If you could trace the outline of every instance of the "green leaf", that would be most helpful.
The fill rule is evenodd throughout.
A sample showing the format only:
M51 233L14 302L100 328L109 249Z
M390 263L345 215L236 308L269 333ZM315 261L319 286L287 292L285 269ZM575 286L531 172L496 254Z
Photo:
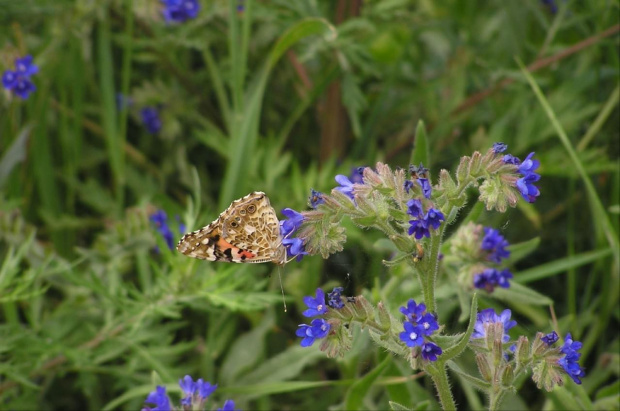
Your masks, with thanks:
M532 305L553 305L553 300L515 281L514 280L509 288L505 288L497 287L490 296L506 302L527 304Z
M531 269L522 271L516 275L519 283L523 284L553 276L559 273L562 273L572 268L575 268L603 258L611 254L612 250L608 248L601 250L587 252L553 261L549 263L537 266Z
M357 410L362 408L363 399L376 379L380 376L393 359L390 355L386 355L383 361L371 371L355 382L349 389L346 395L343 408L346 410Z
M409 164L418 165L421 163L427 168L431 166L430 161L430 151L429 147L427 134L424 122L420 119L416 128L416 130L414 147Z
M458 343L452 346L445 349L444 350L443 354L438 357L438 364L441 360L441 363L445 364L445 362L461 354L466 348L474 329L474 327L477 317L477 294L473 294L470 310L470 315L468 327Z

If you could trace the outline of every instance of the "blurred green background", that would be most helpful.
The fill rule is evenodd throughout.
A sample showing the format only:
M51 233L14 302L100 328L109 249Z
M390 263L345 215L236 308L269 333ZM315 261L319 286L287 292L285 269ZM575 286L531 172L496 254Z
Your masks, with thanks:
M413 377L407 364L395 358L362 394L354 383L380 363L386 353L373 347L365 334L357 332L353 349L344 359L330 360L315 347L302 350L294 333L304 308L301 299L320 287L344 286L346 295L364 294L374 302L383 301L393 310L419 294L415 278L404 268L386 269L381 261L389 256L376 244L380 234L347 226L348 242L343 252L325 261L314 255L284 267L283 280L289 311L283 313L277 270L273 265L232 265L193 260L170 250L148 216L165 209L176 243L181 222L191 231L209 223L233 200L255 190L266 191L274 208L306 209L311 188L327 192L335 186L334 176L380 161L407 168L419 120L426 126L432 180L441 168L454 170L461 156L488 149L496 141L508 143L510 153L523 158L533 150L541 163L540 199L502 214L481 212L478 222L499 228L511 244L538 238L537 248L512 267L516 282L528 285L554 300L553 309L482 298L482 307L512 308L522 335L549 329L553 321L584 343L582 362L587 374L582 387L571 383L549 394L538 390L528 378L504 408L565 409L579 397L579 407L595 409L619 408L618 272L619 152L619 1L415 1L393 0L200 1L198 17L176 24L165 24L159 0L70 1L66 0L0 0L0 71L13 70L14 58L30 54L40 71L31 77L37 89L25 100L3 90L0 105L0 409L138 409L157 382L175 392L175 382L187 374L219 384L216 399L233 398L241 409L386 409L389 400L411 405L428 399L430 409L438 406L430 379ZM463 331L459 308L444 277L438 291L440 317L450 333ZM486 398L452 374L456 402L464 408L483 408ZM559 123L554 124L519 67L519 61L529 69ZM141 109L157 108L162 128L151 134L142 122ZM473 358L462 358L463 369L475 370ZM118 105L118 93L132 103Z

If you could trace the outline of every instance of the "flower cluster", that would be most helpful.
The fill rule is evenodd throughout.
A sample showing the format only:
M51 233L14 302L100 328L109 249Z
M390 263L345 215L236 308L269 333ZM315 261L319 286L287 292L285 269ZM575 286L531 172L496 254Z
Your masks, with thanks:
M181 401L181 407L173 407L170 399L167 394L165 386L157 386L155 390L148 394L145 403L154 404L154 407L148 406L143 407L141 411L156 411L189 410L203 410L208 398L217 389L217 384L214 385L201 379L194 381L191 376L187 375L178 381L184 396ZM234 401L227 399L222 408L217 409L224 411L234 411L235 408Z
M407 214L413 217L413 219L409 221L410 226L408 232L409 235L413 235L418 240L424 237L430 237L430 228L437 229L440 227L441 223L445 219L441 211L431 208L424 215L422 202L418 199L410 199L407 203Z
M282 239L283 237L282 244L287 250L287 258L291 258L296 257L297 262L303 258L303 256L308 254L305 250L303 241L299 238L293 237L291 236L299 229L305 217L300 213L289 208L286 208L281 211L288 218L280 221L280 228Z
M141 121L147 130L150 134L156 134L162 129L162 124L159 111L156 107L149 106L141 109L140 112Z
M301 346L306 347L310 346L314 343L315 339L321 339L326 337L329 333L331 326L324 318L313 319L310 325L304 324L300 324L296 332L297 337L302 337ZM325 295L323 289L317 288L316 293L316 297L306 296L303 298L304 302L309 308L303 312L303 315L309 318L326 314L328 311L328 307L325 301ZM332 294L337 290L335 289L330 294L330 302L332 299Z
M540 180L540 175L535 172L540 165L540 161L533 159L535 153L531 152L522 163L519 158L509 154L503 155L503 162L507 164L512 164L518 166L518 172L523 176L516 181L516 186L524 199L532 204L540 194L539 188L533 184ZM504 152L508 147L502 143L495 143L493 149L496 154Z
M494 288L498 286L504 288L509 288L510 286L509 279L513 278L513 274L507 269L502 270L500 271L494 268L487 268L482 272L474 275L473 284L475 288L481 289L485 289L491 293L494 289Z
M578 362L582 354L578 352L582 347L582 343L578 341L574 341L571 334L569 332L565 338L565 342L560 351L565 355L559 359L558 363L573 380L576 384L581 384L581 378L585 376L585 370L580 366Z
M15 71L7 70L2 74L2 81L3 87L19 97L23 99L27 99L31 93L36 90L36 88L30 77L38 72L38 67L33 64L33 58L30 54L26 56L15 60Z
M499 233L499 231L490 227L484 227L484 231L485 235L482 240L480 247L481 249L489 252L487 259L495 263L501 263L502 259L509 258L510 252L505 248L510 245L506 239Z
M415 300L410 299L406 306L400 307L400 311L405 315L406 319L403 325L404 331L400 333L399 337L408 347L412 348L420 346L422 358L429 361L436 361L438 355L441 355L443 351L440 347L432 342L428 341L424 338L432 335L439 327L436 319L433 314L426 312L426 307L424 303L416 304Z
M157 210L154 214L150 215L149 219L155 226L157 230L162 236L164 238L169 249L174 249L174 235L168 224L168 219L167 215L164 210ZM183 233L186 229L182 223L179 223L179 231ZM156 250L159 251L159 250L156 246Z
M163 6L162 13L167 23L181 23L187 20L195 18L200 10L200 5L197 0L161 0Z

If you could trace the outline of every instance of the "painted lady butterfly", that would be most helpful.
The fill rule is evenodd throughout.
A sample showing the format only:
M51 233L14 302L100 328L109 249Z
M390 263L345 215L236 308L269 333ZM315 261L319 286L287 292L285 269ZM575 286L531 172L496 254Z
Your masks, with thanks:
M177 245L177 250L190 257L212 261L220 261L240 263L253 263L272 262L279 265L284 265L287 261L286 249L282 244L282 237L278 218L265 193L261 192L253 192L233 202L215 221L199 230L184 235Z

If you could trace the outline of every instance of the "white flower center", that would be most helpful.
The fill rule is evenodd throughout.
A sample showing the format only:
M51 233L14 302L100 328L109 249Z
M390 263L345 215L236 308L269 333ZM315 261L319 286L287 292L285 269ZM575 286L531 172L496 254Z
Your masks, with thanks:
M411 340L413 340L417 339L417 333L413 332L411 332L409 336Z

